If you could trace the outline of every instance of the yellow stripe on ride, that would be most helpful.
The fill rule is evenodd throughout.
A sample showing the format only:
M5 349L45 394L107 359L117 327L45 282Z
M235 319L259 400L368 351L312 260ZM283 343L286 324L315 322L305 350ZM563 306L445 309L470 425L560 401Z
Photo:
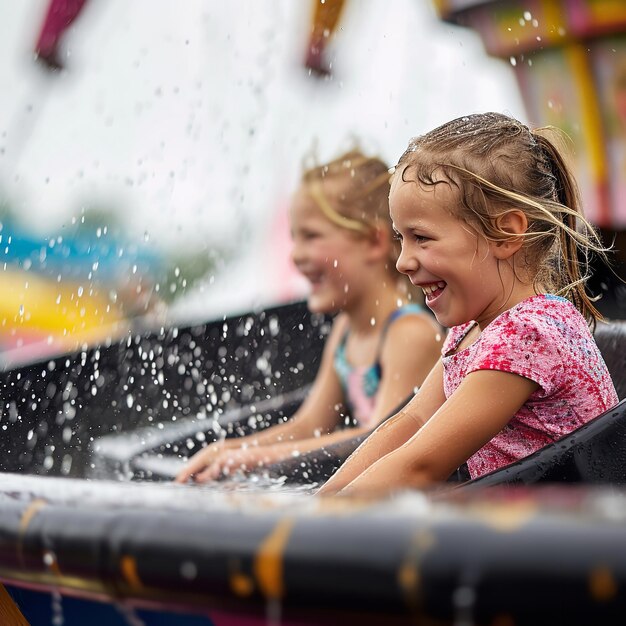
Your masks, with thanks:
M599 105L588 56L588 51L582 44L572 44L564 47L564 52L572 70L572 75L578 90L581 115L580 126L589 159L593 182L599 189L605 186L608 180L608 166L604 144L604 133L602 123L602 114ZM608 207L599 202L598 215L595 221L601 224L608 224L611 216L607 214Z
M121 312L96 290L91 288L89 284L83 285L76 283L56 283L28 272L7 270L0 273L0 331L4 328L18 328L31 329L57 335L69 335L82 332L104 325L110 325L123 319Z
M255 558L254 571L260 589L268 600L279 600L284 596L283 553L295 523L293 519L287 518L279 521L272 531L263 541L260 545Z
M120 558L120 569L125 580L134 590L140 590L144 588L144 586L138 574L137 563L134 557L127 555Z

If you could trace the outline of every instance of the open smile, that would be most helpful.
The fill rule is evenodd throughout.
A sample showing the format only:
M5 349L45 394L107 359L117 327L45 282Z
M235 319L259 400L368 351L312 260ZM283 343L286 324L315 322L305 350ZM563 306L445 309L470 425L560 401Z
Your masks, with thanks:
M302 271L301 269L301 274L305 277L312 287L316 287L320 285L323 281L323 273L319 272L309 271Z
M430 303L436 299L444 290L447 284L443 281L438 281L433 283L419 285L423 292L427 303Z

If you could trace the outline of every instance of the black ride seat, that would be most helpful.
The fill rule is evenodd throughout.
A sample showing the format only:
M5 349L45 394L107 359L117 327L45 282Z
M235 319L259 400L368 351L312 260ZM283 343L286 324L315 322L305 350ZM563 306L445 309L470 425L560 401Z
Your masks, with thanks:
M623 320L606 322L598 324L594 337L609 370L619 397L621 401L626 398L626 321Z

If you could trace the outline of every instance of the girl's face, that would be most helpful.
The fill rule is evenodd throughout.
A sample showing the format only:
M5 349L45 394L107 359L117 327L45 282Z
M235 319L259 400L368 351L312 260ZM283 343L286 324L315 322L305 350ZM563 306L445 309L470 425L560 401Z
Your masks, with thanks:
M291 206L290 217L293 244L292 259L296 267L310 283L311 289L308 301L310 311L328 313L347 309L358 294L367 274L365 267L367 244L366 239L334 224L324 215L305 185L295 195ZM331 185L335 186L339 183L325 182L322 190L331 203L334 196Z
M425 188L416 182L403 182L400 175L396 175L393 180L390 197L390 210L392 221L402 243L402 251L397 263L397 270L407 275L413 284L422 288L427 306L432 310L440 324L449 327L476 320L482 329L501 312L506 298L503 273L492 249L495 244L489 242L452 213L456 200L448 185L444 183Z

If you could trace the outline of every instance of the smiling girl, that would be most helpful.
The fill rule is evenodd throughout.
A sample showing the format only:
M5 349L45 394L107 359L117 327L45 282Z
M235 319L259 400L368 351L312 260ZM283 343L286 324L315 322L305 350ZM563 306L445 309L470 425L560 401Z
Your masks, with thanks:
M291 419L257 434L210 444L193 456L177 476L177 482L213 480L237 470L249 471L368 432L377 425L422 382L436 360L440 349L441 330L421 306L408 302L406 281L395 269L398 253L389 218L388 196L390 187L389 169L381 160L352 151L327 164L307 171L293 200L290 216L293 245L292 257L296 267L308 280L311 286L307 304L312 312L337 314L334 321L312 389L301 407ZM356 420L357 428L338 430L345 422L346 412Z
M514 118L488 112L456 119L412 141L395 170L390 197L390 213L402 250L396 267L425 293L426 303L442 326L451 326L441 357L410 404L375 431L318 493L322 494L385 491L409 487L422 487L445 479L466 460L471 477L477 477L525 457L611 408L619 399L589 328L600 316L583 287L587 278L586 256L590 250L603 256L604 250L592 226L583 218L574 182L561 155L544 131L532 131Z

